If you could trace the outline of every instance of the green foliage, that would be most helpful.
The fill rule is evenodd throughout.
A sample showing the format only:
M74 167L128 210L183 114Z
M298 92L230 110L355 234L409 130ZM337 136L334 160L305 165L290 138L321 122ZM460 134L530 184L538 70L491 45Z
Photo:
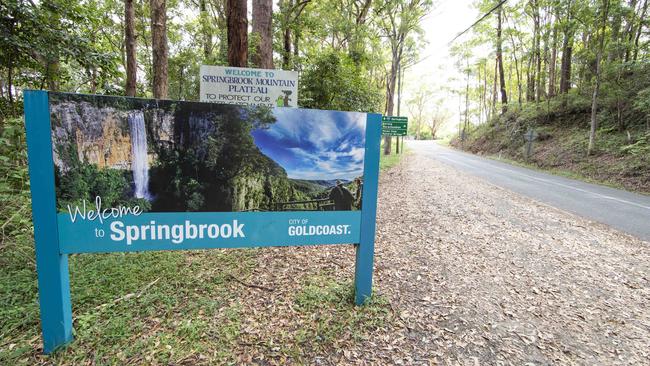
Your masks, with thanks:
M199 79L200 57L197 53L197 48L186 48L175 54L169 58L169 97L174 100L193 101L199 100Z
M23 118L9 118L0 123L0 194L24 194L29 188L27 165L26 138L25 134Z
M634 108L638 111L644 115L647 125L650 125L650 86L638 92L633 102Z
M11 101L7 98L0 98L0 125L5 119L12 118L16 118L21 116L23 111L23 101Z
M391 155L387 155L381 154L380 159L380 171L387 170L399 164L405 155L408 154L408 149L405 149L404 145L400 145L400 154L397 154L393 148ZM384 139L381 143L383 148Z
M649 132L639 138L635 143L628 145L622 147L621 150L623 153L630 154L635 156L640 155L650 156L650 132Z
M172 145L162 144L152 146L158 156L150 171L150 189L156 197L152 204L155 211L235 211L256 209L267 210L273 209L273 203L307 198L306 194L295 189L284 170L276 163L260 152L254 142L251 131L258 128L264 128L275 121L272 111L265 107L243 108L231 105L220 105L221 110L215 113L213 104L202 110L196 104L187 109L181 106L175 112L176 118L187 118L190 122L176 127L179 133L189 137Z
M132 198L130 182L127 178L131 172L107 168L100 168L94 164L79 160L75 144L67 146L58 146L58 153L70 164L64 173L57 167L55 171L56 192L58 211L68 211L68 205L82 207L85 201L87 206L91 206L95 203L96 197L101 197L103 207L115 207L119 205L132 207L137 205L144 211L150 210L150 203L144 199Z
M500 11L496 11L473 28L473 34L457 40L453 48L459 70L470 77L455 89L456 93L469 99L467 114L474 125L492 120L494 126L511 130L553 124L571 125L589 131L592 101L597 79L599 84L596 100L596 121L599 127L614 128L621 132L628 130L633 132L648 125L649 108L645 106L650 98L650 94L642 92L650 87L650 43L645 42L650 8L647 2L614 0L589 2L576 1L539 0L505 3ZM503 47L504 88L508 98L507 113L502 113L500 84L496 61L496 46L499 42ZM496 3L490 0L481 0L474 5L482 12L490 11ZM500 12L502 33L499 40L496 31ZM560 83L565 76L567 90L561 88ZM486 44L493 50L489 55L484 54ZM607 142L597 138L596 146Z
M584 113L559 114L549 123L534 125L535 119L521 119L521 126L512 121L500 120L493 125L483 124L473 129L466 140L454 139L451 144L476 153L495 156L549 171L555 174L644 193L650 193L650 134L644 129L639 129L620 131L616 125L603 125L597 132L599 144L593 155L587 156L588 134L584 126L588 123ZM527 122L539 134L532 146L532 156L527 160L525 153L525 142L523 135L528 128ZM511 111L507 115L516 116L516 111Z
M348 56L335 52L329 52L317 57L310 66L306 68L301 77L300 105L306 108L327 109L368 112L377 112L381 110L382 95L380 91L363 78L358 68Z
M28 324L38 324L38 308L35 296L36 291L34 253L31 245L33 236L31 224L31 215L24 125L22 118L10 118L0 122L0 224L0 285L0 343L6 344L6 337L15 335L14 330ZM12 354L19 355L28 351L29 347L22 346L13 350ZM13 364L5 360L0 350L0 364ZM28 292L30 296L30 301L24 301L24 296Z
M0 55L0 68L11 75L10 84L33 88L39 88L46 86L50 89L62 89L77 90L81 79L92 79L92 83L110 93L112 87L108 82L118 74L118 53L110 49L101 31L107 24L103 23L105 7L94 1L83 2L68 0L56 0L36 2L21 0L10 0L0 3L0 14L7 15L0 24L2 36L0 40L0 48L4 50Z

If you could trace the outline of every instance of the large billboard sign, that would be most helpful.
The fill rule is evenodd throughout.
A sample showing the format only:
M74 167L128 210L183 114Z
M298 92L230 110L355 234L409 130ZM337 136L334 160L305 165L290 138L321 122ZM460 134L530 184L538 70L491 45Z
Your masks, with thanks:
M25 109L44 348L46 354L72 339L72 321L68 279L67 254L78 253L339 244L357 244L357 259L355 276L356 302L361 305L370 295L372 272L381 116L363 113L188 102L25 91Z
M258 105L270 107L298 107L298 73L294 71L269 69L260 69L202 65L200 69L200 102L243 105Z

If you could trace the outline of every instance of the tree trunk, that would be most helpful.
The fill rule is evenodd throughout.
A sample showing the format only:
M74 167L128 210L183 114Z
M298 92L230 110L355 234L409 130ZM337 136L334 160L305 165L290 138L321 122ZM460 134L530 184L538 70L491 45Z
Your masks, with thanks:
M482 102L482 94L481 85L482 77L481 79L482 69L482 65L479 63L477 66L477 70L478 74L477 76L478 102L478 110L477 114L478 118L478 122L479 126L481 124L482 114L483 113L482 108L483 107Z
M492 97L491 116L492 120L495 117L496 113L496 105L498 97L497 96L497 89L498 73L498 61L495 60L494 79L493 84Z
M610 48L607 59L607 62L610 63L615 60L619 59L621 54L621 34L622 18L621 11L616 11L613 16L613 19L611 23L611 27L610 40L615 46ZM634 11L631 12L634 13Z
M210 24L211 22L207 9L207 5L206 0L200 0L199 6L200 12L201 30L203 37L203 52L204 60L209 60L212 52L212 28Z
M390 74L388 76L387 88L386 113L387 116L392 116L394 108L394 97L398 70L401 57L398 50L394 50L392 58ZM391 152L391 136L384 136L384 154L388 156Z
M291 31L288 26L284 31L283 38L284 43L283 62L283 69L290 69L291 65Z
M291 60L292 56L291 49L292 44L291 39L291 27L290 27L293 10L293 6L294 0L279 0L280 9L283 14L282 18L283 20L282 25L282 39L283 43L282 62L282 69L286 70L291 69Z
M301 66L299 62L299 48L300 34L300 30L296 29L293 34L294 35L293 40L293 54L292 58L293 62L293 69L296 70L300 71Z
M487 80L488 70L488 65L487 58L485 64L484 68L483 97L483 108L485 120L486 123L489 122L489 110L487 98L488 78Z
M13 93L13 66L11 63L7 71L7 92L10 103L11 101L11 107L13 111L13 104L14 100Z
M397 84L397 116L401 116L401 106L402 78L402 74L403 76L401 65L398 65L398 72L397 77L398 75ZM396 153L399 154L400 152L400 137L396 135ZM419 136L419 131L418 134Z
M562 58L561 62L560 79L560 94L567 94L571 86L571 71L572 55L573 41L572 36L567 33L564 36Z
M500 85L500 89L502 108L502 113L505 113L507 110L507 105L508 101L507 97L506 88L505 78L503 65L502 52L502 8L500 7L498 11L497 37L496 55L499 73Z
M536 0L531 1L531 3L534 8L533 11L533 18L534 22L533 32L534 30L533 39L533 43L534 61L535 71L532 77L533 92L532 95L535 102L539 102L541 89L540 87L541 79L541 55L540 46L541 40L540 19L539 6Z
M603 7L602 23L601 27L598 52L596 56L596 79L592 99L590 132L588 150L587 154L591 155L595 146L596 133L597 127L597 106L601 75L601 61L603 56L604 48L605 33L607 22L609 7L609 0L603 0Z
M521 72L519 62L517 55L517 48L513 37L510 33L510 37L513 49L512 50L513 57L516 75L517 77L518 102L519 106L521 106L522 102L522 91Z
M151 0L151 21L152 49L153 57L152 61L153 71L153 90L154 98L159 99L166 99L168 96L168 49L166 29L166 0Z
M573 38L573 28L571 24L572 18L571 0L567 8L567 17L565 21L565 26L563 38L561 67L560 72L560 94L567 94L571 85L571 68L572 60Z
M46 64L46 73L48 90L53 91L58 91L60 87L59 72L60 74L60 63L58 59L58 55L53 55L52 57L47 59Z
M126 56L126 79L125 94L132 97L136 95L137 68L136 51L135 20L135 15L134 0L125 0L125 34Z
M540 38L544 46L540 59L538 63L538 100L539 101L543 98L547 97L547 79L548 75L547 70L549 59L549 54L550 44L549 40L550 32L550 28L553 24L552 18L549 21L549 13L545 10L546 15L543 23L542 24L542 29L544 29L543 38Z
M363 51L363 45L362 38L359 34L359 29L365 24L367 20L367 16L371 6L373 0L364 0L356 16L355 25L351 39L349 49L349 55L356 65L359 66L361 59L360 57Z
M557 55L557 45L558 41L557 22L559 22L559 11L557 11L555 19L555 23L553 26L552 38L551 51L551 58L549 64L549 73L548 96L549 98L553 98L556 93L556 77Z
M639 40L643 30L644 24L641 20L639 24L636 34L633 47L633 55L632 59L634 63L636 63L638 55L639 47ZM648 8L648 0L645 0L644 3L641 14L640 19L646 19L646 16Z
M90 82L91 87L90 88L90 93L92 94L96 94L98 84L97 81L97 68L93 66L90 73L91 73Z
M269 69L273 69L272 30L272 0L253 0L252 19L252 32L258 35L259 39L253 58L253 62L257 67Z
M236 67L246 67L248 58L248 39L247 0L226 0L227 26L228 56L228 65Z
M294 31L293 48L294 63L297 62L298 57L299 53L300 32L299 30L295 30L297 31Z
M622 53L624 60L624 62L628 62L630 60L631 52L631 48L635 31L636 17L636 10L637 0L630 0L628 5L631 10L631 14L630 19L626 19L626 25L623 38L627 39L626 40Z
M467 72L466 79L465 112L465 121L463 129L463 133L462 140L466 139L469 127L469 94L470 74L469 59L467 59Z

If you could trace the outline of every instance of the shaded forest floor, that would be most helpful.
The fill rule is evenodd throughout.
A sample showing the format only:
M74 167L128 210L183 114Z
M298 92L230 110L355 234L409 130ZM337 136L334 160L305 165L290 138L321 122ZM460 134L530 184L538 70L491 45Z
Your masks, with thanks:
M650 253L647 244L608 228L505 191L429 159L409 153L402 163L383 173L380 182L374 298L365 308L352 306L353 246L333 246L71 256L71 276L76 338L73 344L50 357L41 356L35 274L29 247L8 236L2 251L0 364L169 364L173 365L248 364L272 365L291 364L393 364L416 365L445 364L642 364L650 362L647 348L650 296Z
M588 136L588 126L578 127L559 123L542 125L534 129L539 136L532 144L531 156L527 157L527 141L523 138L527 128L503 125L499 126L487 124L478 127L470 133L464 142L456 138L451 141L452 146L478 154L504 159L529 167L541 169L552 173L586 181L610 186L640 193L650 194L650 130L640 128L623 131L613 128L603 128L598 131L596 150L592 156L587 156Z

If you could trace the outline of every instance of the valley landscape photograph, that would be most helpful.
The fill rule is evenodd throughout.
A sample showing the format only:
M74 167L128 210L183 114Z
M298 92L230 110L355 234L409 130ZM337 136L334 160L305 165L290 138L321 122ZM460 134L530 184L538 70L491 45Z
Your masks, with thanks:
M282 108L256 107L58 93L50 93L53 154L55 169L57 208L62 213L71 207L94 203L99 196L103 207L138 206L144 211L155 212L302 211L331 210L357 210L361 201L366 117L365 113Z

